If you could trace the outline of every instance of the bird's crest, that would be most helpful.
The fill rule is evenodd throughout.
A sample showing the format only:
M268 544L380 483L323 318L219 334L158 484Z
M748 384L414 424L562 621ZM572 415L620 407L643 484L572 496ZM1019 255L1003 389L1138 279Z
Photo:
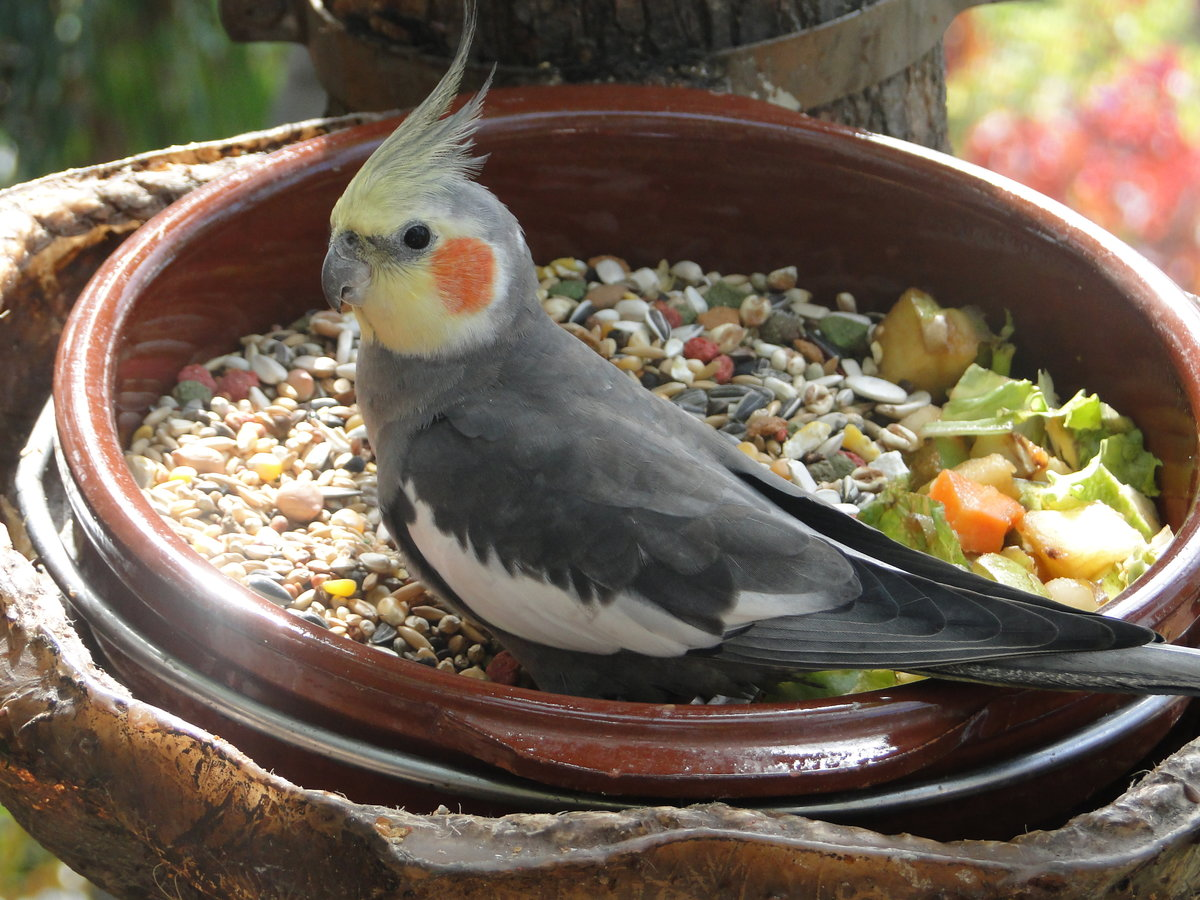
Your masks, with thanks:
M477 93L452 115L446 114L459 90L472 43L476 22L475 2L467 2L460 42L449 68L432 91L375 150L352 180L334 208L331 219L335 227L352 227L364 234L383 233L398 223L391 211L409 209L415 199L438 193L477 172L485 159L471 155L472 139L491 78L491 74Z

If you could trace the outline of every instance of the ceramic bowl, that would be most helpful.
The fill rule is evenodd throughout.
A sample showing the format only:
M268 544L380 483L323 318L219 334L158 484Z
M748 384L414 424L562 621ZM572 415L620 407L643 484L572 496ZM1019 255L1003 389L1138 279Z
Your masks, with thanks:
M706 707L587 700L474 681L380 654L303 622L223 576L173 534L141 496L123 461L122 443L183 365L227 352L239 338L323 305L319 279L330 208L351 175L395 123L388 120L300 143L191 194L155 218L120 247L81 295L62 338L55 393L64 474L84 540L81 563L103 607L83 613L111 666L146 697L236 740L263 763L307 785L421 809L443 803L484 811L720 799L793 808L815 798L864 796L970 776L1011 758L1029 759L1128 708L1128 696L1012 690L930 681L865 695L801 703ZM1161 510L1179 536L1167 555L1110 610L1183 641L1196 616L1200 561L1193 507L1200 400L1200 317L1188 296L1132 250L1048 199L982 170L915 146L815 120L748 99L679 89L592 86L498 90L489 98L477 145L490 156L481 178L521 220L536 260L614 252L636 265L687 258L724 271L755 271L794 263L819 301L849 289L867 309L886 309L907 286L921 286L947 305L976 304L997 323L1008 309L1017 323L1018 369L1048 368L1064 396L1084 386L1138 421L1164 465ZM1068 771L1042 766L1001 790L1019 828L1052 807L1063 810L1121 775L1165 733L1184 705L1169 702L1113 736L1109 749ZM1049 779L1060 799L1048 805L1041 785Z

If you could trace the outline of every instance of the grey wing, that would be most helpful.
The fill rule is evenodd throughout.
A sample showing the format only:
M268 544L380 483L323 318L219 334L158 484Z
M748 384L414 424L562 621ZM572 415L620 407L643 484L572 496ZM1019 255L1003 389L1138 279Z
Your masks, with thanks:
M593 610L576 621L579 628L621 627L620 620L632 616L642 627L682 634L680 652L714 645L732 631L761 618L808 613L847 605L860 591L846 558L787 516L761 502L743 483L674 440L659 440L604 403L583 402L578 421L588 421L587 436L572 423L547 413L545 404L520 404L508 399L502 404L463 404L412 438L401 479L406 495L385 499L385 507L427 507L437 532L452 539L480 565L522 580L526 590L509 603L540 603L561 622L571 622L572 600ZM479 614L480 597L459 597L459 602ZM414 522L417 510L409 508L403 517ZM532 588L551 585L559 595Z

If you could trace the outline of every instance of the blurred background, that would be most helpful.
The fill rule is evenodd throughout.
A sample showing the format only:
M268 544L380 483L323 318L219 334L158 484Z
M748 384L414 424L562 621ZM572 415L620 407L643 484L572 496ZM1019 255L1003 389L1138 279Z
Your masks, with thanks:
M949 116L955 154L1012 177L1068 205L1136 247L1191 292L1200 293L1200 5L1194 0L1056 0L1046 3L1009 3L974 9L958 17L947 38Z
M1012 2L976 8L958 17L946 39L950 127L955 154L1016 179L1063 202L1136 247L1189 290L1200 293L1200 3L1195 0L1053 0L1049 2ZM304 64L304 51L287 46L231 43L216 18L216 0L6 0L0 3L0 188L59 171L185 142L214 139L322 114L324 105ZM0 899L77 900L102 896L31 841L0 809Z

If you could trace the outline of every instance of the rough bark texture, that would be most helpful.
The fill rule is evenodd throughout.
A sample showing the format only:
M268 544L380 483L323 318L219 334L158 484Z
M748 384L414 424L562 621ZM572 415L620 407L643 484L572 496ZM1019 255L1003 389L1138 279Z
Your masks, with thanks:
M41 842L103 888L126 898L498 898L648 897L974 898L1194 897L1200 883L1200 742L1186 745L1115 802L1053 831L1028 834L1009 842L937 842L716 805L485 818L448 813L420 817L301 788L265 771L231 745L135 698L96 666L66 617L58 589L11 546L0 527L0 801ZM30 342L26 364L7 374L0 409L8 423L24 423L43 402L56 330L106 244L135 229L151 210L267 148L342 124L326 121L52 177L0 193L9 239L0 250L0 329L20 325ZM5 431L0 467L7 481L23 432Z
M480 25L473 59L498 63L497 84L560 80L567 82L614 81L676 84L721 89L725 78L714 53L804 30L871 5L872 0L574 0L479 0ZM808 112L813 115L943 149L947 145L944 59L940 43L912 66L876 85ZM457 0L325 0L325 7L343 23L348 32L401 51L412 50L436 59L442 68L458 43L464 6ZM412 103L424 93L423 82L415 81ZM340 85L327 85L336 100Z

